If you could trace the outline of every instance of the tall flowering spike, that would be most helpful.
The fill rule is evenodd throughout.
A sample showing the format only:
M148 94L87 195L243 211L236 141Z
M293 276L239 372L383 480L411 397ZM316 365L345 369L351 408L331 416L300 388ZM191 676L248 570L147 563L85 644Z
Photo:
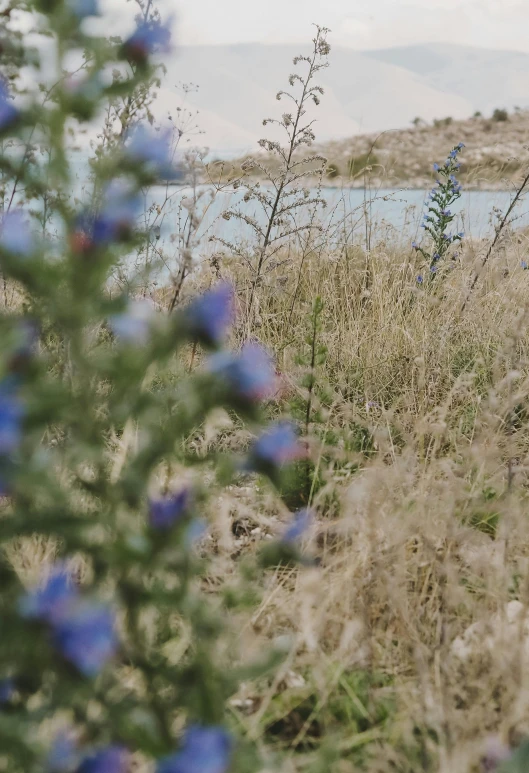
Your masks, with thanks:
M168 27L157 20L150 20L148 21L142 21L132 35L127 39L123 45L123 52L126 58L140 65L145 65L148 61L150 55L158 53L169 53L171 50L171 33Z
M125 344L130 344L141 345L147 343L152 333L156 312L153 303L147 299L142 299L129 302L125 311L119 314L113 315L109 318L109 326L113 333L119 341Z
M306 448L299 438L294 425L289 422L278 422L267 429L253 444L250 449L246 469L274 476L277 470L288 463L306 457L307 453Z
M110 746L105 749L100 750L88 757L84 759L78 769L77 773L129 773L131 768L130 761L130 756L128 752L125 748L118 746Z
M213 289L206 292L192 302L186 310L185 315L186 325L191 335L206 345L215 347L222 345L235 318L234 297L233 286L227 283L222 283Z
M20 610L24 617L37 619L52 623L63 616L71 607L72 603L78 599L78 591L72 580L71 574L65 564L59 562L52 570L43 585L25 596L21 601Z
M156 178L174 180L182 177L181 169L177 168L174 163L171 145L171 131L159 132L149 131L143 124L134 128L130 134L125 149L125 157L136 165L140 164L144 166L146 172Z
M226 352L220 352L211 356L207 363L208 371L223 381L225 385L235 398L249 403L253 403L273 396L277 389L275 372L271 358L265 350L257 344L246 344L238 355Z
M287 527L282 536L281 541L286 544L294 544L300 541L301 539L310 527L313 521L313 512L307 508L297 512L291 522Z
M118 647L118 642L115 626L114 616L111 610L107 607L98 603L83 600L70 605L59 617L53 620L52 631L52 639L55 646L62 656L76 667L85 677L96 677L116 654Z
M35 241L29 223L27 216L22 210L14 210L5 214L0 224L0 248L11 255L22 257L26 257L35 251Z
M151 527L155 530L165 532L170 530L188 514L191 502L191 493L190 489L186 488L179 492L166 497L150 501L149 506L149 519Z
M194 725L187 730L183 739L181 749L176 754L161 761L156 768L156 773L226 773L230 764L233 742L229 733L222 727L206 727L198 725Z
M0 132L7 130L15 124L20 114L14 105L7 86L4 80L0 78Z

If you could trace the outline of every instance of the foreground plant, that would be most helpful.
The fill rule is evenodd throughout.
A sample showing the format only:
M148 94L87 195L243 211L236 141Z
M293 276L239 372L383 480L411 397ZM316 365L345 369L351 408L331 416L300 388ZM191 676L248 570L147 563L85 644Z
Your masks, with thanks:
M86 60L97 64L94 76L125 60L127 76L73 101L67 77L57 82L51 106L14 104L6 83L0 94L0 122L19 144L29 143L36 126L50 139L48 163L38 168L5 154L0 160L14 192L20 179L37 200L51 191L58 238L53 242L37 231L23 197L8 199L0 232L0 266L6 286L14 287L22 302L2 309L0 320L0 691L0 768L16 773L42 770L87 773L125 773L142 760L161 773L219 773L256 768L257 752L241 748L227 723L225 705L242 678L265 672L278 658L270 651L259 664L233 663L228 622L231 609L241 609L256 594L257 561L239 584L212 599L200 591L208 563L200 554L200 542L207 531L207 493L216 490L215 478L226 482L242 472L257 471L278 482L283 465L299 456L300 445L295 428L283 422L264 431L254 443L246 461L208 459L192 451L186 440L200 430L212 409L225 408L260 428L263 402L274 395L277 377L269 355L258 344L247 344L239 353L225 349L233 320L233 290L224 284L172 314L162 314L151 304L108 289L108 275L114 265L142 243L137 226L140 187L170 173L171 157L163 137L153 138L141 122L107 144L106 164L96 167L95 200L83 204L70 198L71 162L67 146L69 120L85 121L119 93L130 110L152 76L156 53L167 51L171 32L146 5L134 32L124 44L84 36L82 20L98 12L94 2L38 5L61 65L70 51L86 46ZM40 565L38 576L27 578L19 562L19 552L38 544L56 558ZM181 356L188 345L205 347L205 363L192 375L185 375ZM297 515L286 533L290 558L310 519ZM278 539L276 552L267 550L267 562L284 558L284 540Z

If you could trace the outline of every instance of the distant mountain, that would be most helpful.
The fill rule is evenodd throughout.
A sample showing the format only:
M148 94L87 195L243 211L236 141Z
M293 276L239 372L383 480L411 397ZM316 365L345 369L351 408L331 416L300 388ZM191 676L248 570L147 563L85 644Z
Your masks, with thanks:
M317 140L341 139L355 134L408 126L417 115L427 121L443 117L464 118L479 110L490 113L494 107L526 106L529 102L529 55L447 45L410 46L365 52L336 47L332 49L329 68L319 74L318 80L326 90L320 108L311 109L310 118L317 119L316 130ZM259 138L270 135L270 127L263 128L262 119L269 117L279 117L286 108L276 100L276 92L288 87L288 76L294 69L291 58L298 52L298 46L253 44L223 46L192 46L180 48L176 59L166 63L168 70L156 109L160 118L184 104L200 113L198 121L204 134L196 140L218 154L238 154L254 149ZM184 100L176 85L190 82L199 85L198 92L188 94Z

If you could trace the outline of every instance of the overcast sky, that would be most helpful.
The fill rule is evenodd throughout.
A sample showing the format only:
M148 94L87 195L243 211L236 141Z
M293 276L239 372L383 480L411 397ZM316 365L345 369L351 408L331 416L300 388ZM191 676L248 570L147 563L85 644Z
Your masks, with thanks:
M314 22L332 29L331 43L364 49L428 42L449 42L493 48L529 51L529 0L164 0L164 6L178 9L177 39L180 44L212 44L242 42L302 42L310 35L310 25Z

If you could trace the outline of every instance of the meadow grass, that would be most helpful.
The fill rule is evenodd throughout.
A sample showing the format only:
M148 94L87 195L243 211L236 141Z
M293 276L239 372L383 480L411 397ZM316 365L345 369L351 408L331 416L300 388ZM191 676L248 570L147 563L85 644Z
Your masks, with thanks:
M527 235L521 232L504 238L502 250L492 255L467 302L468 291L487 244L467 242L460 260L435 286L418 287L414 252L379 240L370 252L351 247L339 253L322 248L303 258L290 253L282 269L289 281L272 272L259 284L251 330L243 320L252 278L240 263L217 261L215 271L236 284L241 311L238 338L256 337L275 353L282 386L268 411L304 416L311 345L310 310L316 297L321 298L317 344L323 353L315 367L309 427L310 463L300 462L284 484L283 501L292 506L311 505L318 514L305 549L316 565L299 568L279 567L269 574L261 605L236 623L244 652L259 652L271 642L285 644L288 654L273 680L245 683L230 705L244 732L270 749L282 749L292 769L356 770L461 773L478 771L490 740L515 745L529 733L529 691L527 681L529 646L527 562L529 557L527 400L529 387L529 351L526 333L529 276L521 267ZM255 479L248 479L212 503L218 534L207 550L214 553L213 587L275 530L286 513L283 504ZM249 437L228 416L214 418L197 443L239 448ZM214 281L216 272L206 269L187 285L188 294ZM188 367L199 367L199 357L189 358Z

